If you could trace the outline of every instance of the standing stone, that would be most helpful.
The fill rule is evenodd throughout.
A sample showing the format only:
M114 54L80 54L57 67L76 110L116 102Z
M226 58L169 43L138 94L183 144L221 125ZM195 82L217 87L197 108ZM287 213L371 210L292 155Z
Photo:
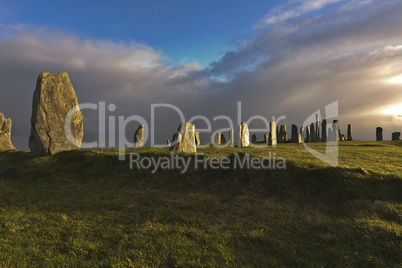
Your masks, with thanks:
M229 140L229 144L233 145L234 143L234 129L232 129L234 128L230 129L228 134Z
M332 128L329 128L328 131L328 136L327 141L333 141L333 133Z
M328 140L327 129L327 122L325 118L322 122L322 141L325 142Z
M277 122L274 121L270 122L270 131L268 139L268 145L276 146L277 144L276 127L276 123Z
M200 145L200 141L199 132L195 132L195 142L196 146Z
M353 140L352 135L352 125L350 124L348 124L347 136L347 140L350 141L352 141Z
M382 141L383 139L383 128L379 127L377 127L376 130L376 140L378 141Z
M340 135L338 120L333 120L332 127L332 141L339 141L340 137L339 133Z
M286 142L288 141L287 132L287 130L286 125L281 125L279 129L279 135L278 142L282 142L280 143Z
M306 137L305 138L305 142L308 143L310 142L310 126L306 126L305 129L305 133Z
M316 114L316 122L315 137L316 141L320 141L320 121L319 116L320 115Z
M316 133L315 128L313 123L311 123L310 128L310 142L315 142L317 141L316 137Z
M10 118L5 118L5 117L1 112L0 115L0 151L14 149L14 147L11 141L11 130L12 122Z
M344 138L344 136L341 132L339 128L338 131L338 137L339 139L337 140L342 141L342 135Z
M215 144L217 145L221 145L221 134L219 131L215 136Z
M171 146L170 143L169 139L167 139L167 146L170 147Z
M226 144L227 142L226 136L222 133L221 134L221 144Z
M143 142L144 140L144 125L142 124L140 124L135 133L134 138L134 148L139 148L144 146Z
M393 132L392 135L392 141L395 141L400 140L401 132Z
M302 136L299 132L298 137L298 143L302 143Z
M238 125L238 147L245 147L249 146L249 132L248 127L245 121L242 122L242 123Z
M304 130L303 126L302 125L300 128L300 133L302 140L303 142L304 140L304 135L305 137Z
M34 93L33 99L31 123L31 132L29 140L29 146L34 156L40 156L57 153L57 152L75 149L80 147L83 136L83 116L78 106L78 101L74 90L69 79L68 74L64 72L56 74L53 74L44 72L39 75ZM66 117L70 111L74 112L69 114L72 116L70 125L67 125ZM69 126L71 132L66 132ZM75 111L71 109L75 107ZM67 128L65 129L65 122ZM74 144L69 141L72 140Z
M264 134L264 142L265 144L269 144L269 132L268 132Z
M252 140L250 141L254 144L258 142L257 141L256 134L253 134L252 136Z
M297 143L299 142L299 138L298 129L296 125L292 124L291 128L292 128L291 136L292 140L293 143Z
M176 133L175 137L177 141L177 143L173 145L170 149L171 151L178 152L191 153L195 153L196 151L195 136L195 125L184 121L182 121Z

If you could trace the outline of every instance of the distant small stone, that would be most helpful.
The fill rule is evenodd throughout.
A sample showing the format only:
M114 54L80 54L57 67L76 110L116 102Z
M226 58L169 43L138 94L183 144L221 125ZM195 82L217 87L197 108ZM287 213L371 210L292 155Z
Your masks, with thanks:
M143 147L144 135L144 125L142 124L140 124L135 133L134 138L134 148L138 148Z
M395 141L400 140L401 132L393 132L392 135L392 140Z
M383 128L379 127L377 127L376 130L376 140L378 141L382 141L383 139Z
M5 118L5 117L1 112L0 115L0 151L14 149L14 147L11 141L11 130L12 122L10 118Z
M251 141L253 144L257 143L257 141L256 134L253 134Z
M225 135L222 133L221 134L221 144L226 144L227 143L227 139Z
M347 136L347 140L350 141L354 140L353 139L352 134L352 125L350 124L348 124Z
M221 135L222 135L219 131L215 136L215 144L217 145L221 145Z

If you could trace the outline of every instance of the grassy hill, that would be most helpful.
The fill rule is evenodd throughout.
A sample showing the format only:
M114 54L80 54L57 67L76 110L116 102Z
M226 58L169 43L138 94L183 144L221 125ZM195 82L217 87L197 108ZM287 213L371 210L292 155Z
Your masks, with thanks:
M118 161L118 152L113 150L87 150L63 152L52 156L35 158L28 152L10 151L0 153L0 266L27 267L81 266L132 267L150 266L161 267L289 266L376 266L402 266L402 142L340 142L338 167L330 167L316 159L299 144L279 144L276 148L254 149L250 148L202 149L198 151L208 157L227 158L234 162L237 152L241 156L266 157L270 154L286 159L286 169L212 169L194 168L194 161L184 173L178 169L160 169L154 173L149 169L130 169L128 153L139 153L143 157L171 157L167 149L146 148L128 150L126 161ZM321 152L325 151L325 143L313 143L311 147ZM388 201L387 205L375 206L374 200Z

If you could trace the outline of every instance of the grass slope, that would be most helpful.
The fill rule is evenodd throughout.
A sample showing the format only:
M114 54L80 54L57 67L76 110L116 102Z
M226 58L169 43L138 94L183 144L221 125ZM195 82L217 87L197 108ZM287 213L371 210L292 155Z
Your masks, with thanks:
M339 167L330 167L311 156L301 144L280 144L275 148L255 149L249 148L203 149L198 151L209 157L228 157L233 160L236 152L265 158L270 153L286 159L286 170L242 169L195 169L193 164L184 174L179 170L162 170L152 174L150 170L129 169L129 161L118 161L116 150L88 150L64 152L52 156L35 158L28 152L12 151L0 153L0 266L37 267L91 267L95 266L118 267L134 266L168 267L285 266L388 266L402 266L402 142L341 142L339 149ZM167 149L141 148L128 151L139 153L144 157L170 156ZM326 151L324 142L308 145L321 152ZM381 208L372 205L374 200L384 200L390 203Z

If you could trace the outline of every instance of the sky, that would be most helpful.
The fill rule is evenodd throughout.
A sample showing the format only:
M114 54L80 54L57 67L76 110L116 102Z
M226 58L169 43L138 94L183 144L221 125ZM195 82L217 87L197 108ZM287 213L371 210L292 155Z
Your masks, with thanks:
M193 116L203 116L212 122L212 132L201 134L201 142L208 142L214 131L231 126L221 116L228 116L237 125L240 101L241 105L241 120L264 117L269 120L281 118L280 124L300 126L313 113L321 110L321 117L325 117L325 106L338 101L338 116L341 132L346 134L347 125L352 123L355 140L375 140L375 127L384 127L384 139L389 140L392 132L402 131L402 0L280 0L268 1L218 0L168 0L94 1L22 1L0 0L0 111L13 121L12 140L17 149L28 150L33 93L38 75L42 72L67 72L77 95L80 104L88 103L114 105L116 109L106 111L107 125L111 118L141 116L151 125L151 108L153 104L169 104L178 107L188 121ZM156 109L153 129L157 144L163 144L176 130L181 120L175 110L164 107ZM98 111L86 109L82 111L84 116L84 143L99 139ZM258 140L263 140L264 122L258 119L250 122L249 128L261 130L256 132ZM131 140L139 121L126 123L124 129L127 140ZM206 123L201 120L194 120L196 128L205 129ZM108 142L109 133L122 131L108 127L105 131ZM113 141L105 145L113 148Z

